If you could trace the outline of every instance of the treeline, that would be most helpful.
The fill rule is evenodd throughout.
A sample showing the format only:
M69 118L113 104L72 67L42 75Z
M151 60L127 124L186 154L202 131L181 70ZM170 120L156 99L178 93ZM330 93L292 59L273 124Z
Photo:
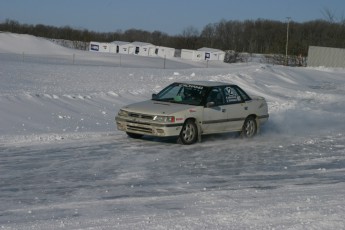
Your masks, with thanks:
M287 34L287 23L283 23L278 21L264 20L260 20L253 21L249 20L243 22L237 21L223 21L205 26L201 34L200 38L204 46L212 47L222 49L227 49L234 50L238 52L259 53L268 54L285 54ZM289 22L289 36L288 53L292 55L299 55L306 56L308 51L308 46L321 46L345 48L345 25L338 23L333 23L322 20L317 20L303 23Z
M40 24L36 25L21 24L16 21L7 19L0 24L0 31L6 31L16 33L26 34L55 39L63 39L67 40L88 42L92 41L107 42L111 42L116 40L132 42L137 41L148 42L157 45L171 47L178 49L197 49L203 47L214 48L224 50L233 50L237 52L241 52L271 54L285 54L287 30L287 22L274 21L261 19L241 21L233 20L228 21L224 20L216 23L206 25L200 33L195 27L189 27L183 30L181 34L172 36L160 31L149 32L144 30L132 29L121 31L103 33L86 30L75 29L68 26L62 27L49 26ZM307 56L308 46L320 46L345 48L345 24L337 22L322 20L308 21L310 22L299 23L291 21L289 24L289 42L288 51L290 55L297 55Z

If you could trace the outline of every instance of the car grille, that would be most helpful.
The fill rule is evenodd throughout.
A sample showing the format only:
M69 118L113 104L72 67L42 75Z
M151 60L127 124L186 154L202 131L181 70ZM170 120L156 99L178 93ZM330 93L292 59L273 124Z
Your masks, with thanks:
M135 113L129 113L129 116L134 118L138 118L150 120L153 120L154 116L150 115Z
M134 119L135 120L127 121L130 123L127 123L127 130L130 131L135 131L143 133L152 134L153 132L153 130L149 127L147 126L150 126L150 122L148 121L152 121L154 117L153 115L149 115L145 114L135 113L132 112L128 114L129 117L134 118L138 118L138 120ZM146 120L147 122L144 121Z
M153 132L151 128L141 127L137 126L127 125L127 130L130 131L138 131L146 133L152 134Z

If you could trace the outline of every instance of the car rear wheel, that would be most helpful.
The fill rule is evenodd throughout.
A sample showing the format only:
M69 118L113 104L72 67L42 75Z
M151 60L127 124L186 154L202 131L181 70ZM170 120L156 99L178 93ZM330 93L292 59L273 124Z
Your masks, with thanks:
M257 124L255 118L256 117L248 117L245 121L242 129L241 136L246 138L250 138L256 135L257 131Z
M188 145L195 143L197 139L198 135L198 130L196 125L194 121L192 120L187 120L184 125L180 133L179 138L179 139L183 144Z
M127 132L127 135L132 138L137 139L138 139L142 138L143 135L142 134L138 134Z

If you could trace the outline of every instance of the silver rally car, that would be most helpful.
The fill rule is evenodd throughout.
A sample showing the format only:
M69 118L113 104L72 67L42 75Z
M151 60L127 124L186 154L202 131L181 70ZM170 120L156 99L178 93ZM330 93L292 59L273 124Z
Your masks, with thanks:
M157 94L153 94L150 100L129 105L122 107L115 118L118 130L125 131L129 137L136 138L140 138L144 135L163 137L174 136L178 137L178 140L184 144L194 144L197 140L201 141L201 135L228 132L240 132L243 137L253 137L259 130L260 126L268 120L268 110L266 100L262 97L249 95L237 85L219 82L203 81L195 81L191 82L177 82L170 85L165 88Z

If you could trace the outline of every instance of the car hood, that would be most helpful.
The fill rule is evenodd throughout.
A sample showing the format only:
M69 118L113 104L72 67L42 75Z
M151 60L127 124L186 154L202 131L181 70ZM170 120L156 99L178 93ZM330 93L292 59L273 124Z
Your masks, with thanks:
M128 105L122 108L125 110L131 112L147 114L154 115L168 115L184 110L194 108L197 106L181 104L166 102L150 100L146 101L145 101Z

